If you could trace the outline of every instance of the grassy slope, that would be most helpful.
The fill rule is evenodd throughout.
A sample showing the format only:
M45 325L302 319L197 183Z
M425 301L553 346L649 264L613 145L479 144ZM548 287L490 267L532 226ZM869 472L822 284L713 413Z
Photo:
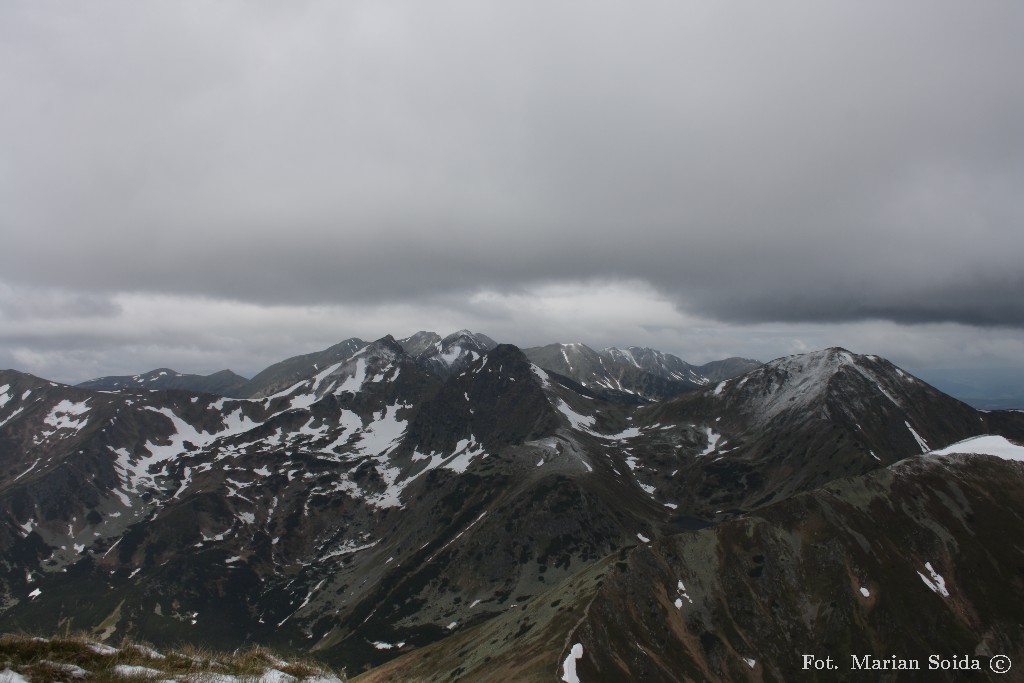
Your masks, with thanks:
M32 683L54 683L58 681L81 680L99 683L110 681L187 681L193 683L231 683L235 681L263 681L267 683L342 683L344 679L316 661L284 661L265 648L256 647L231 654L219 653L193 646L160 653L142 644L124 643L118 649L97 643L83 636L48 638L6 634L0 636L0 680L17 679L14 674Z

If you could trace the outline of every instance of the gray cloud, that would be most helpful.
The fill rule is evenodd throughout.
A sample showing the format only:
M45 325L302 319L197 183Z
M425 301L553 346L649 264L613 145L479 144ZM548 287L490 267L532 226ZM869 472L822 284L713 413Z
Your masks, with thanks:
M686 314L728 325L888 320L917 325L938 322L1014 328L1024 327L1024 194L1024 90L1017 65L1024 63L1024 9L1014 2L783 3L739 8L719 3L651 3L640 9L613 3L288 3L147 4L103 1L72 6L44 1L0 5L0 87L7 95L0 116L0 221L4 235L0 276L11 287L74 291L86 309L120 292L197 296L269 305L353 307L465 299L483 291L527 292L543 283L622 279L647 282Z

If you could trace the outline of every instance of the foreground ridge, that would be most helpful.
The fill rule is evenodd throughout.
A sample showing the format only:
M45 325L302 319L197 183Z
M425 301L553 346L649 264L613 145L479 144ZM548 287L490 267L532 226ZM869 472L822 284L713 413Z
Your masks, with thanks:
M229 654L216 652L193 646L159 652L146 644L123 641L119 647L112 647L83 635L48 638L3 633L0 637L0 679L7 683L48 683L59 680L108 681L177 681L191 683L199 680L220 683L258 682L263 683L342 683L345 679L321 663L305 658L288 662L266 648L255 646Z

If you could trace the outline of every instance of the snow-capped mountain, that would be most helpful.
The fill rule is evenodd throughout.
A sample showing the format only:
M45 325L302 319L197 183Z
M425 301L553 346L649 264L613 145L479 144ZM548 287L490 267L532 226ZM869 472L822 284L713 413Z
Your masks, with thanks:
M652 349L632 346L625 349L612 348L596 351L581 343L569 343L530 348L524 351L529 359L541 367L571 378L606 399L627 403L643 403L663 400L705 386L715 378L727 378L739 375L760 365L757 361L734 358L717 361L701 367L690 365L676 356ZM704 370L710 371L711 376L703 374Z
M108 376L86 381L77 386L84 388L98 390L113 390L134 388L155 390L174 389L203 392L232 397L241 397L249 380L229 370L224 370L208 375L182 374L168 368L159 368L142 374L126 376Z
M316 654L353 671L400 657L418 677L467 680L488 655L496 662L543 636L529 662L549 676L570 629L610 654L580 661L588 680L663 679L635 661L633 642L650 652L669 635L643 634L631 619L647 620L688 644L666 661L667 671L731 681L731 652L777 668L768 678L783 679L779 655L754 639L742 653L736 636L713 642L699 635L748 608L732 601L739 583L713 583L714 566L696 560L705 547L738 559L752 541L765 547L749 570L770 573L769 553L800 576L806 559L788 558L781 541L762 541L756 519L763 514L780 540L809 532L792 526L795 512L841 488L851 503L837 512L810 511L812 526L853 540L830 556L840 563L864 535L860 510L900 509L906 460L971 437L997 433L1015 440L1024 436L1022 413L974 411L881 359L834 349L771 361L740 377L703 384L666 401L630 401L614 360L580 345L521 350L463 330L445 338L424 332L404 340L352 341L277 364L255 377L245 399L172 389L92 390L61 385L13 371L0 371L0 624L7 630L52 631L68 619L109 639L130 633L156 643L190 640L226 647L254 641ZM1017 476L997 468L954 490L927 495L957 502L959 513L916 504L914 526L953 529L953 517L997 503L977 500L989 477ZM998 638L1009 637L988 598L970 601ZM620 639L603 619L634 597L639 612L624 611L627 639ZM627 365L650 378L652 363L674 364L632 348ZM951 582L949 559L922 545L921 559ZM968 465L952 465L905 486L930 486L944 472L969 477ZM674 603L691 599L705 607L681 623ZM763 595L780 603L788 578ZM542 680L525 668L504 680ZM819 592L793 604L805 613ZM999 494L998 503L1016 511L1020 504ZM902 543L895 527L880 543ZM871 581L889 577L870 564ZM456 654L466 665L445 668ZM560 373L551 357L572 367Z
M414 358L426 369L441 377L446 378L497 346L496 342L485 335L464 329L442 338L437 333L422 331L398 342L408 354Z

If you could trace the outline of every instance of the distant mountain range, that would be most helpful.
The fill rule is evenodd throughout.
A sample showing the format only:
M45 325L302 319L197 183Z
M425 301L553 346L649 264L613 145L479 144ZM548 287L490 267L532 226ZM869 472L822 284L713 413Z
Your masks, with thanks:
M445 337L424 331L406 339L352 340L275 364L249 380L225 372L201 378L163 370L66 386L12 370L0 371L0 630L51 633L70 627L111 642L127 636L161 645L193 641L227 649L254 642L321 657L366 681L555 681L574 642L585 648L578 670L581 681L835 680L836 672L803 670L800 653L886 657L965 653L981 659L1000 653L1024 663L1024 551L1006 541L1024 534L1024 462L1024 412L975 410L879 357L834 348L762 363L737 358L697 367L648 348L592 350L578 343L522 349L463 330ZM961 680L948 669L928 680Z
M582 344L570 344L555 344L523 350L530 361L545 369L571 378L605 398L632 403L640 403L661 400L720 380L738 376L762 364L758 361L741 358L730 358L695 367L673 355L647 348L631 347L625 349L609 348L597 352ZM184 374L165 368L156 369L139 375L102 377L84 382L76 386L98 390L113 390L129 388L154 389L184 389L235 398L251 398L269 395L332 364L345 359L369 343L353 337L323 351L294 357L273 365L248 380L226 369L208 376ZM426 370L443 378L461 369L466 363L497 346L497 342L482 334L461 330L443 338L434 332L422 331L397 342L407 354Z

